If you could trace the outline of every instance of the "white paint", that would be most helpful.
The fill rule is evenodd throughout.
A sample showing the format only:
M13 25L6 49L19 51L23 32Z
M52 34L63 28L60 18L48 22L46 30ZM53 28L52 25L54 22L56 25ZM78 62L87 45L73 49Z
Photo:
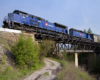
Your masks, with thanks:
M52 27L54 26L51 25L47 25Z
M4 28L0 28L0 31L9 32L17 33L21 33L21 30L17 30Z

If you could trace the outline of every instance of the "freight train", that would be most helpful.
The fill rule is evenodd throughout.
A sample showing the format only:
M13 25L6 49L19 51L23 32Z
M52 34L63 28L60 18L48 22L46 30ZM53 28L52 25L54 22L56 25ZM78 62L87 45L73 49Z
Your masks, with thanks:
M94 42L100 42L100 36L95 34L89 34L79 30L73 29L74 28L69 29L69 34L68 33L68 27L64 25L57 23L51 23L44 19L40 17L35 16L22 11L16 10L14 10L13 13L8 13L8 16L4 18L3 25L4 23L3 28L4 28L21 29L19 30L33 31L38 32L36 33L40 32L44 34L55 35L55 36L59 36L59 35L63 37L64 36L68 35L70 36L71 39L75 39L88 40Z

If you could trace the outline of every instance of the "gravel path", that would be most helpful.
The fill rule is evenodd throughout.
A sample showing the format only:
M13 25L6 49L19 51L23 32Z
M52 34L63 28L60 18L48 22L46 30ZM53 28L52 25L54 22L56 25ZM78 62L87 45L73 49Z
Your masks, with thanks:
M54 80L55 79L57 75L57 71L61 69L61 67L60 63L57 62L50 59L44 59L45 65L43 68L37 71L36 71L30 75L30 76L23 80ZM48 73L48 75L45 75L45 73Z

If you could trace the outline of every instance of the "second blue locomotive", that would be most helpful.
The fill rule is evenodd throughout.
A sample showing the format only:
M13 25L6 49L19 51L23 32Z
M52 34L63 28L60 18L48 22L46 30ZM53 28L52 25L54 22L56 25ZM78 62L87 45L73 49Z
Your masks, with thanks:
M69 32L70 36L74 37L73 36L75 37L82 38L85 39L83 38L87 39L92 40L91 36L89 36L91 35L82 31L71 28L70 30L69 28Z

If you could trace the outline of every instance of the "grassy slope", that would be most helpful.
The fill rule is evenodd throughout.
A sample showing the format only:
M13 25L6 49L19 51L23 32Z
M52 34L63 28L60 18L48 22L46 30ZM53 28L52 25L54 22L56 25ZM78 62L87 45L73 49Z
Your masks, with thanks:
M16 67L12 66L9 64L7 64L8 60L7 56L6 55L5 56L3 52L1 55L0 53L1 58L0 56L0 80L21 80L32 73L33 72L43 67L45 64L46 63L42 62L39 64L37 66L34 70L24 69L20 69ZM3 44L5 46L3 47L9 50L10 50L10 47L5 39L0 35L0 44Z
M97 80L92 76L87 73L89 72L87 72L82 68L78 67L78 68L75 67L73 62L63 61L52 58L54 60L60 62L63 67L62 71L61 72L60 71L58 75L57 80Z
M33 69L35 70L24 69L12 68L12 66L10 66L0 65L0 80L21 80L32 73L33 72L41 68L46 64L42 62L43 63L38 64L37 68ZM4 69L4 67L5 67L5 68Z

